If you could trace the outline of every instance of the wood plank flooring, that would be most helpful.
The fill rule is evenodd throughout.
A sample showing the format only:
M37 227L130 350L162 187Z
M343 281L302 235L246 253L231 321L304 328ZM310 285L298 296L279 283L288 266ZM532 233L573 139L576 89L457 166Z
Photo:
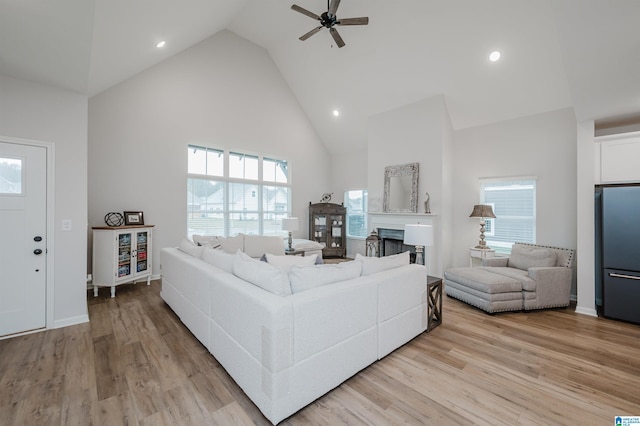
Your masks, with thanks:
M283 425L316 424L384 425L409 424L444 425L610 425L616 415L640 415L640 326L575 314L572 309L490 315L445 296L442 325L427 334L423 334L284 421ZM207 350L194 338L159 296L160 282L154 281L150 287L142 284L119 286L116 299L109 298L109 288L101 289L97 299L88 292L90 323L0 341L0 425L261 425L269 423Z

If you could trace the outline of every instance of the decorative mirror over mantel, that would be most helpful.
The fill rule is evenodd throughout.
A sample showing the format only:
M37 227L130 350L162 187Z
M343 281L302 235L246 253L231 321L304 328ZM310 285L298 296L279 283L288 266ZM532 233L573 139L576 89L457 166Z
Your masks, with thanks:
M389 166L385 168L384 183L383 206L383 211L386 213L400 212L405 213L417 213L418 186L419 168L419 163L410 163L396 166Z

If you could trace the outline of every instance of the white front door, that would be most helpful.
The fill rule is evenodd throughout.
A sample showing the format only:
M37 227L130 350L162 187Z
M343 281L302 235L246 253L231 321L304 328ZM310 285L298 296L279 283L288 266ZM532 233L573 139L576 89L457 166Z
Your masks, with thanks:
M47 219L46 202L47 148L0 141L0 336L8 335L43 328L46 324L46 263L47 249L46 227Z

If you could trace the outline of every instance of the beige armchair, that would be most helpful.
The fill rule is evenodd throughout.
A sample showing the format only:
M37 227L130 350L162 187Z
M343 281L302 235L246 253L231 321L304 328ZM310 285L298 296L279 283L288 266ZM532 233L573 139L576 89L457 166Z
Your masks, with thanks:
M572 266L575 250L531 244L515 243L509 258L494 258L484 259L480 268L467 267L450 269L444 272L445 291L448 296L456 298L491 313L500 311L527 310L569 306L573 272Z

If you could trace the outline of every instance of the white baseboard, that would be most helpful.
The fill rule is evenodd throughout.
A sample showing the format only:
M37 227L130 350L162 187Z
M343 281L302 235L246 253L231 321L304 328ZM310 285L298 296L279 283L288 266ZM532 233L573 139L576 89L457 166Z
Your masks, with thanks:
M575 312L579 314L589 315L590 316L594 317L598 317L597 311L594 309L592 309L580 307L577 306Z
M52 328L61 328L69 326L76 325L84 323L89 322L89 318L88 314L83 315L57 320L54 323L54 327Z

